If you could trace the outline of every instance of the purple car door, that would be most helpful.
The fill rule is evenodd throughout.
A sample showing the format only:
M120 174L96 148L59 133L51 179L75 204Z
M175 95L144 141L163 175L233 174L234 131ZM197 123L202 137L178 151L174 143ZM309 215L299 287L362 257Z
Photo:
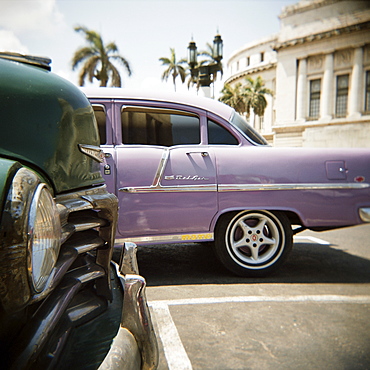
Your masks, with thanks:
M162 242L168 240L212 239L212 235L209 233L211 221L217 211L217 193L215 161L212 150L206 145L202 145L202 125L205 125L206 118L201 111L180 109L176 107L150 106L137 106L116 102L115 111L115 121L120 123L116 133L118 142L114 146L116 169L116 185L120 208L118 230L121 236L139 242Z

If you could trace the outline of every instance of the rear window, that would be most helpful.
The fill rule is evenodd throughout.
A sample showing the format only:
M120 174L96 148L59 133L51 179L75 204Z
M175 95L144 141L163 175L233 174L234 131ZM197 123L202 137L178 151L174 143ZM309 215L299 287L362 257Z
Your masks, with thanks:
M238 145L239 143L237 139L227 130L223 127L215 122L211 120L208 120L208 144L221 145Z
M254 143L260 145L268 145L267 141L265 140L263 136L262 136L249 125L244 118L242 118L239 114L235 112L231 120L231 124L244 134L244 135Z
M122 144L134 144L149 145L168 146L194 144L200 144L200 121L198 116L179 111L153 108L125 107L121 110Z

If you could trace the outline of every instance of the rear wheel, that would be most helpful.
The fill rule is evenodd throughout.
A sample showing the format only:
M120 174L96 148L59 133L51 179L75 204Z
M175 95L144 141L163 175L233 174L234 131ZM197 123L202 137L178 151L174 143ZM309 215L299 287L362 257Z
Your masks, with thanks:
M292 230L291 225L286 215L278 212L260 211L244 211L237 214L230 214L221 219L216 229L215 248L217 256L227 269L240 276L264 276L274 271L288 256L292 248L293 243Z

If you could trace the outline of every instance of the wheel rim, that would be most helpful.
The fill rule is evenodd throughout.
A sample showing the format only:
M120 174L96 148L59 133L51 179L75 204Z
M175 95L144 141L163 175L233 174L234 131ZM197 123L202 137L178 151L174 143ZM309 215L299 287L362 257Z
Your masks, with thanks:
M239 264L245 267L258 269L267 267L274 263L280 256L283 250L284 242L284 236L283 227L278 218L268 212L251 212L238 215L230 222L226 235L226 244L232 258Z

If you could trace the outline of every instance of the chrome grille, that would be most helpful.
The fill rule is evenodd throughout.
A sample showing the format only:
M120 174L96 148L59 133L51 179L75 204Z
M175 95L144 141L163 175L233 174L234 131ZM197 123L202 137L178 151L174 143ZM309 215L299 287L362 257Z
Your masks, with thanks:
M107 192L105 186L65 194L55 197L62 225L62 243L58 259L55 267L48 282L48 287L41 293L32 298L38 307L32 318L21 333L20 340L17 350L15 367L23 368L28 367L36 360L49 344L50 338L54 333L59 323L63 321L63 327L68 316L69 326L74 326L94 317L104 311L108 300L112 300L110 266L113 249L118 207L117 199L114 195Z

